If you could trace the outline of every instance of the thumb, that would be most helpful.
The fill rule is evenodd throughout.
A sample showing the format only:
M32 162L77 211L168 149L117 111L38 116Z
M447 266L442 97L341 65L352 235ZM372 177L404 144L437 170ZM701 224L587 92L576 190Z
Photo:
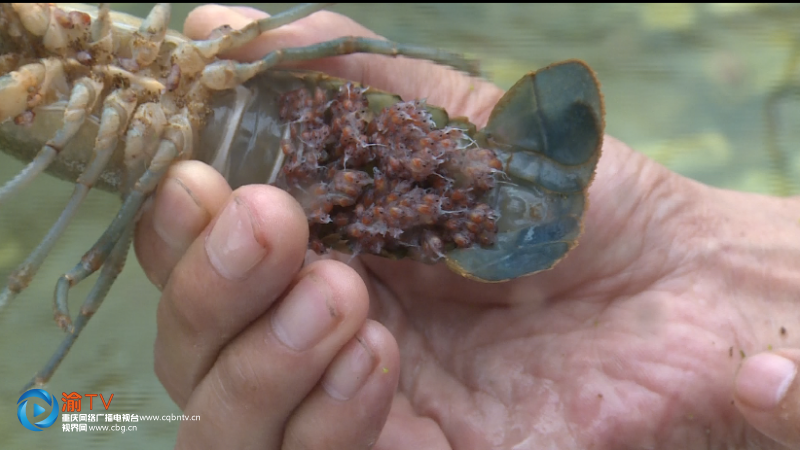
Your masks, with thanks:
M800 358L800 349L784 349L771 352L765 352L745 359L736 377L734 395L737 406L749 424L769 437L791 448L800 448L800 379L797 375Z

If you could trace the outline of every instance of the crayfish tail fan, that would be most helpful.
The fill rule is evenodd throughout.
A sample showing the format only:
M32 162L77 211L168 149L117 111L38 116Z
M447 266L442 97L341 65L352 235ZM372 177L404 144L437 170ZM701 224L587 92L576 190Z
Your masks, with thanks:
M482 145L494 150L505 168L495 188L489 195L499 214L497 243L490 248L475 247L452 252L447 260L451 268L471 278L492 282L502 281L548 269L562 259L577 243L587 202L587 193L599 159L604 129L604 108L598 82L592 70L584 62L574 60L552 65L527 75L515 84L498 103L491 115L487 126L476 138Z

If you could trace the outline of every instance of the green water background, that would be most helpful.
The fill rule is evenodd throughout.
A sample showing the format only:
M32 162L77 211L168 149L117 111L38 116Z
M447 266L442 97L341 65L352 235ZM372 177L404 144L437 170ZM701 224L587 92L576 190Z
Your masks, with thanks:
M597 70L607 105L607 132L685 176L719 187L784 196L800 192L800 63L800 5L725 4L721 5L568 5L443 4L383 5L342 5L331 8L358 21L389 39L464 52L481 61L494 82L506 89L524 73L559 60L580 57ZM14 415L20 388L47 359L63 336L52 321L51 300L56 278L76 263L115 215L119 202L115 196L93 192L31 286L0 319L0 448L172 448L177 424L156 422L138 423L138 431L62 434L59 420L53 428L36 434L21 427ZM149 284L132 254L108 298L47 388L53 393L114 393L112 413L159 414L179 413L153 375L152 358L158 291ZM0 208L0 279L4 279L38 243L59 214L72 190L69 184L45 177ZM0 154L0 183L10 179L23 165ZM198 4L174 5L172 27L179 30L188 12ZM153 4L115 4L115 9L144 16ZM92 278L71 292L73 313L89 289ZM275 14L289 4L271 4L265 9ZM773 123L766 122L771 97Z

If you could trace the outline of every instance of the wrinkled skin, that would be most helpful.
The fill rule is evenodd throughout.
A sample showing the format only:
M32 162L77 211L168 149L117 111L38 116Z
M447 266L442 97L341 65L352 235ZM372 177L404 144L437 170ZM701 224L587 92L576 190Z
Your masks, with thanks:
M783 404L785 419L754 409L734 386L742 358L776 347L797 364L800 357L800 299L800 198L774 198L711 188L675 174L608 136L590 197L584 235L578 247L553 270L502 284L481 284L458 277L444 267L370 257L308 261L301 270L308 233L301 208L283 192L268 186L247 186L232 192L220 175L198 162L180 163L173 168L138 225L136 252L152 281L164 291L159 305L156 371L170 395L187 414L201 414L202 421L180 424L178 448L294 448L465 449L781 448L800 445L800 386L792 385ZM401 94L404 98L423 97L482 126L501 90L426 63L359 55L322 61L309 67ZM323 12L268 34L233 56L250 60L275 47L303 45L345 35L372 35L345 17ZM301 297L323 299L291 317L289 324L300 330L325 320L323 309L335 323L319 342L300 352L287 345L279 309ZM238 225L255 234L228 247L234 270L220 269L213 229L232 229L221 210L233 203L254 225ZM196 11L187 19L186 34L199 39L224 22L240 28L256 11L208 7ZM332 398L330 378L358 348L370 364L363 386L348 400ZM299 280L311 281L312 289L300 289Z

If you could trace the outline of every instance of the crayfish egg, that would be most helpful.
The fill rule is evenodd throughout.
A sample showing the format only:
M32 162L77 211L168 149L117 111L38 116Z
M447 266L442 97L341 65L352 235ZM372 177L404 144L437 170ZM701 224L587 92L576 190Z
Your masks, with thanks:
M435 129L435 123L423 102L399 102L380 111L370 110L366 91L348 83L331 95L318 88L313 94L303 89L285 93L279 101L281 119L289 128L280 147L288 159L276 183L299 200L307 214L312 235L309 246L316 253L342 243L353 253L371 253L397 257L408 256L428 262L441 260L449 249L468 247L477 243L489 245L494 242L496 214L480 198L494 187L494 174L501 165L492 150L479 148L460 128Z

